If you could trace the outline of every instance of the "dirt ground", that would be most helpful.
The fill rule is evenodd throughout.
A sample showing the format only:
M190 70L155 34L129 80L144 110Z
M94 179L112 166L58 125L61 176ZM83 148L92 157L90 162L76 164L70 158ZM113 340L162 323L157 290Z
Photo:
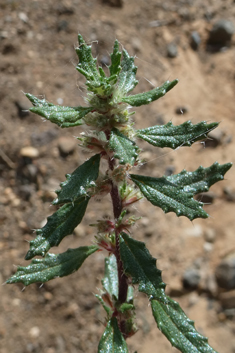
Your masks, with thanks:
M148 106L137 109L135 117L136 127L141 128L171 121L176 125L190 119L193 123L203 120L220 122L216 141L204 145L200 143L173 151L168 149L160 150L145 143L140 143L146 163L139 169L147 175L159 176L172 169L176 174L183 169L194 170L200 165L209 166L216 160L220 163L235 162L235 109L234 104L235 82L235 35L230 47L217 51L208 50L206 43L213 23L222 18L234 21L235 3L231 0L196 0L192 1L124 0L122 7L110 6L118 1L74 0L68 1L40 0L26 1L0 0L0 226L0 283L4 282L16 269L15 265L25 265L24 257L28 249L28 243L33 237L33 229L41 227L54 209L50 204L55 195L52 191L58 188L59 182L65 180L65 174L72 171L89 156L77 147L74 136L79 136L82 128L61 129L30 114L23 114L21 110L30 107L22 92L29 92L56 104L75 106L83 104L83 87L84 81L75 69L77 59L74 48L77 44L77 34L81 33L87 42L93 42L93 50L100 63L106 63L116 37L129 53L136 56L138 85L134 93L142 92L160 84L169 79L179 78L179 84L162 99ZM173 214L164 215L161 210L143 201L133 212L143 217L133 231L133 236L145 242L152 255L158 259L158 267L162 270L168 293L178 300L189 317L195 321L197 329L209 338L209 343L220 353L235 353L235 314L228 316L221 306L221 290L214 279L215 268L226 255L235 252L234 228L235 203L228 198L224 191L229 190L230 199L235 200L235 168L226 174L226 179L211 188L210 205L204 206L211 218L191 222L184 217L178 218ZM0 285L0 353L92 353L97 351L97 344L103 332L104 313L94 295L98 290L103 273L104 254L98 253L87 259L79 271L69 277L54 280L42 286L35 284L23 289L22 285ZM136 292L136 319L139 329L136 335L128 341L130 353L176 352L154 324L146 298ZM87 226L98 218L110 215L110 202L107 197L100 202L90 202L87 213L82 223L71 236L66 238L54 252L64 252L67 248L91 244L95 229ZM191 266L196 266L201 270L202 278L197 290L185 290L182 285L182 276ZM60 152L63 135L76 144L72 154L66 155ZM197 30L202 40L198 51L193 50L190 45L190 34ZM22 147L33 146L39 155L30 159L23 156ZM172 42L178 46L178 57L167 58L167 45ZM176 114L178 108L185 108L185 114ZM213 234L212 239L208 239L208 234Z

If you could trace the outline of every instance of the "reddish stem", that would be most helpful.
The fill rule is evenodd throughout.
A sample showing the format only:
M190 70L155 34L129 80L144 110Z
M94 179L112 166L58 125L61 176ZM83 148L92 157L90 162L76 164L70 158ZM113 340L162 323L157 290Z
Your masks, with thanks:
M120 253L120 247L119 232L116 228L115 230L115 234L116 246L115 254L117 262L118 274L119 295L118 296L119 302L122 303L126 302L127 296L128 286L127 281L127 277L124 273L123 264L121 260ZM118 187L111 181L112 188L111 189L111 193L110 191L113 206L113 210L114 216L116 220L120 217L122 210L122 202L119 193ZM109 158L109 167L112 171L113 170L115 165L115 159L113 159Z

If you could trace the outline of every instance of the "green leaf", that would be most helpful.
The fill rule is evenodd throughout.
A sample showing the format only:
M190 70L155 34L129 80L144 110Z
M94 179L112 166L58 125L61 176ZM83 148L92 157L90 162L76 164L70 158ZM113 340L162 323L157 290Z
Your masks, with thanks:
M168 122L168 123L162 126L154 126L144 129L137 130L137 136L142 139L155 146L163 148L163 147L167 147L175 149L181 146L190 146L196 141L201 140L207 138L207 134L212 130L218 126L218 123L212 123L208 124L204 121L194 125L189 120L180 125L174 126L172 122Z
M156 259L152 258L149 252L144 243L133 239L126 234L127 233L122 232L120 236L120 252L125 274L132 277L132 284L139 284L139 291L143 292L152 298L162 298L162 301L165 297L165 293L164 290L166 285L163 282L161 276L161 271L156 268Z
M133 182L138 186L143 194L152 204L161 208L165 213L172 212L176 213L177 217L185 216L191 220L198 218L207 218L208 214L204 211L202 207L203 203L197 201L193 199L193 192L189 192L174 184L168 181L167 177L155 178L144 176L131 174L130 177Z
M183 353L217 353L208 343L208 339L197 332L194 326L194 322L188 318L181 308L177 302L166 296L166 298L164 302L155 299L151 300L151 306L154 318L158 326L158 327L171 343L175 347Z
M99 84L100 80L100 76L98 71L97 68L97 59L93 58L91 50L91 46L88 46L85 42L83 38L79 33L78 36L79 47L75 49L77 54L79 58L79 63L76 68L81 74L85 76L88 81L93 82L97 84Z
M188 172L184 170L177 174L166 177L167 180L177 186L182 187L183 191L192 193L195 195L199 193L208 191L211 186L217 182L224 179L225 173L232 167L232 163L228 163L221 165L216 161L214 164L207 168L203 168L201 165L195 172Z
M123 54L123 58L121 64L121 71L119 75L118 82L118 90L124 95L134 89L134 87L138 84L138 80L136 80L137 65L136 67L134 64L134 57L130 57L128 53L124 48L122 52Z
M111 65L109 66L110 76L115 75L119 75L119 74L121 70L122 69L120 64L121 62L121 52L119 52L119 44L117 40L116 40L114 44L114 47L113 52L110 56L111 58Z
M112 299L113 295L116 299L117 301L118 295L118 280L117 263L115 255L111 255L110 257L106 258L105 259L105 274L103 279L102 280L102 284L105 291L109 294Z
M83 124L82 118L92 110L92 107L80 107L82 106L75 107L57 106L53 104L48 102L44 99L41 100L30 94L26 93L26 97L31 101L34 106L28 110L34 113L41 116L62 128L69 127L77 126Z
M88 90L102 97L109 97L114 89L113 85L117 82L118 74L113 74L109 77L106 77L104 71L100 66L98 71L97 68L97 59L93 58L91 50L91 46L88 46L85 42L82 36L79 33L78 37L79 43L79 47L75 49L79 59L79 63L76 68L81 74L85 76L87 80L86 85ZM114 72L114 66L112 70Z
M169 298L165 293L165 285L162 280L161 271L156 266L156 260L151 255L143 242L137 241L131 238L126 233L121 233L120 238L120 253L126 275L129 275L132 279L132 284L139 284L139 290L147 295L150 301L154 317L158 327L168 339L174 347L178 348L182 353L217 353L208 345L208 340L197 332L194 326L194 322L188 319L188 318L180 307L178 303Z
M40 282L44 283L48 281L57 277L62 277L71 274L79 269L86 258L93 253L99 249L95 244L91 246L85 246L74 249L69 249L65 252L57 255L53 254L47 254L45 258L41 259L36 259L32 260L31 264L26 267L18 266L17 272L10 278L5 282L9 284L16 283L22 283L26 286L36 282Z
M178 82L177 78L176 80L169 82L171 81L166 81L163 85L147 92L142 93L122 98L122 101L131 105L132 106L139 106L148 104L162 97L178 83Z
M109 146L109 147L113 152L114 150L114 157L119 159L120 164L127 164L134 165L135 161L138 156L138 148L134 142L121 133L118 129L114 128L113 128L110 135Z
M84 197L77 201L73 204L65 204L52 215L48 217L46 225L41 229L37 229L36 232L37 236L34 240L30 241L30 250L26 253L25 259L28 260L32 258L37 255L45 256L45 255L50 248L54 246L58 246L64 237L72 233L76 226L81 222L86 210L87 205L90 197Z
M118 327L117 319L114 316L112 319L108 321L105 331L103 334L99 343L98 349L98 353L128 353L128 350L126 342Z
M74 202L80 198L80 197L87 196L87 191L89 187L94 186L96 179L98 178L100 161L100 154L96 154L77 168L72 174L67 174L66 176L67 180L60 184L62 189L56 191L58 198L53 201L53 204L56 205L63 203Z

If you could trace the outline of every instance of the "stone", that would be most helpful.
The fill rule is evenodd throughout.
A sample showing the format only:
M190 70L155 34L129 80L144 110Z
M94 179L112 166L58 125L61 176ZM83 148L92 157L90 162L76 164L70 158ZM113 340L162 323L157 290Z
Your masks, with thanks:
M218 129L213 130L208 134L208 138L204 141L205 147L210 147L215 148L223 143L224 132L217 128Z
M228 45L231 41L233 35L235 31L234 23L225 19L221 19L216 22L210 32L208 40L208 44L214 46L222 47Z
M223 288L228 290L233 289L235 289L235 253L233 253L229 255L224 259L221 262L217 267L215 271L215 274L218 285Z
M106 55L102 55L99 61L100 61L100 64L105 67L109 66L110 64L110 57L109 57Z
M211 252L213 249L213 244L209 242L205 242L203 246L204 251L207 252Z
M167 56L170 58L174 58L178 56L178 50L177 46L173 41L171 44L170 42L167 46Z
M207 228L204 233L204 237L205 241L210 243L214 243L214 242L216 238L216 231L212 228Z
M32 133L31 138L31 142L34 147L44 146L45 145L49 143L53 140L58 136L58 131L54 129L51 129L44 132L38 133Z
M229 187L225 187L223 191L227 201L234 202L235 202L235 191Z
M34 191L34 187L33 189L32 185L24 184L26 185L23 185L19 186L18 190L18 194L20 198L26 201L30 201L29 200L32 195Z
M230 309L235 308L235 290L231 290L233 291L225 292L220 294L219 299L224 310L225 309Z
M190 237L201 237L203 233L202 227L198 224L195 224L195 225L185 229L185 231L184 229L185 235L186 235Z
M178 115L186 114L188 111L189 110L188 107L184 106L180 106L175 109L175 113Z
M167 166L167 167L165 171L165 175L168 176L172 175L175 171L175 166L174 165L171 165Z
M132 38L131 42L133 50L136 52L140 52L142 47L142 45L140 39L137 37L133 37L135 38Z
M65 157L66 156L73 153L77 144L75 139L74 138L62 136L62 137L59 138L58 143L59 153L60 151L61 156Z
M105 0L101 1L105 4L106 4L112 7L121 7L119 8L123 7L123 0Z
M33 159L39 157L39 153L38 149L34 148L36 147L28 146L27 146L22 148L21 147L20 154L23 157L25 157Z
M191 34L191 40L190 44L192 49L196 51L197 51L199 47L201 42L201 38L198 32L194 31Z
M25 103L25 102L21 100L17 100L16 102L15 100L15 104L17 108L18 112L18 116L21 118L23 118L29 115L29 105Z
M183 275L183 276L182 280L184 288L187 289L192 290L197 288L200 282L201 278L200 271L197 269L193 268L190 268L186 269Z
M211 192L204 192L206 193L201 193L196 195L195 199L206 204L212 204L215 198L217 197L215 193Z
M67 32L68 31L69 23L68 21L64 20L60 20L57 25L57 30L58 32L63 31Z

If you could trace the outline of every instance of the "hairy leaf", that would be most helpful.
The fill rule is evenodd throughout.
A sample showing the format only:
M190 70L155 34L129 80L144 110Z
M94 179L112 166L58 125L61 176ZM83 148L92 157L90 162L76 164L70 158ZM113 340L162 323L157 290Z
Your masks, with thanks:
M52 215L48 217L46 225L41 229L37 229L36 232L37 236L34 240L30 241L30 250L26 253L25 259L28 260L32 258L37 255L45 256L45 255L50 248L54 246L58 246L64 237L72 233L76 226L81 222L86 210L87 205L90 197L84 197L77 201L72 204L65 204Z
M168 122L168 123L162 126L154 126L144 129L137 130L137 136L142 139L155 146L163 148L163 147L167 147L175 149L181 146L190 146L196 141L201 140L206 138L208 133L212 130L218 126L218 123L212 123L208 124L204 121L194 125L189 120L180 125L174 126L172 122Z
M79 58L79 63L76 68L81 74L85 76L87 80L95 83L99 84L100 80L100 76L98 71L97 68L97 59L93 58L91 50L91 46L86 44L83 38L79 33L78 36L79 47L75 49L77 54Z
M36 259L32 260L31 264L26 267L18 266L17 272L10 278L5 282L9 284L14 283L22 283L26 286L36 282L40 282L44 283L48 281L57 277L62 277L71 274L79 269L86 258L93 253L99 249L95 244L91 246L85 246L74 249L69 249L65 252L57 255L53 254L47 254L45 258L41 259Z
M147 92L142 93L122 98L122 101L131 105L132 106L139 106L148 104L162 97L178 83L178 82L177 78L176 80L169 82L171 81L166 81L163 85Z
M117 40L116 40L114 44L114 47L113 52L110 56L111 58L111 65L109 66L110 76L115 75L119 75L119 74L121 70L121 64L120 66L121 60L121 52L119 50L119 44Z
M57 106L53 104L48 102L44 99L41 100L30 94L26 93L26 97L31 101L34 106L28 110L34 113L41 116L63 128L77 126L83 124L82 118L93 109L90 107L75 107Z
M214 164L207 168L203 168L201 165L195 172L188 172L184 170L177 174L166 177L167 180L175 185L180 187L186 192L190 192L195 195L199 193L208 191L211 186L217 182L224 179L225 174L231 167L233 163L228 163L221 165L216 161Z
M123 48L122 55L123 53L123 58L121 64L121 71L119 75L118 82L118 90L124 95L129 92L133 90L136 85L138 84L138 80L136 80L137 65L136 67L134 64L134 57L130 57L126 50L124 49Z
M116 257L113 255L109 256L111 257L105 258L105 275L103 279L102 278L102 283L103 287L107 293L111 296L112 299L113 295L117 300L118 296L118 279L117 264Z
M165 293L165 285L162 280L161 271L156 266L156 260L151 255L143 242L140 242L131 238L126 233L121 233L120 238L120 252L123 263L125 273L131 277L133 284L139 284L139 290L147 295L150 301L154 317L159 329L162 331L174 347L178 348L182 353L217 353L208 345L208 340L197 332L194 326L194 322L188 319L188 318L180 307L178 303L169 298Z
M112 319L108 321L106 328L103 334L99 343L98 349L98 353L128 353L128 350L126 342L118 327L117 319L114 316Z
M193 199L193 192L189 192L176 185L169 181L166 177L156 178L145 176L131 174L130 177L134 183L138 186L143 194L152 204L161 208L165 213L172 212L176 213L177 217L185 216L191 220L198 218L207 218L208 214L204 211L202 207L203 203L197 201Z
M135 143L128 138L124 135L117 129L113 128L111 132L109 143L109 145L110 149L114 151L114 157L119 159L120 164L129 164L134 165L135 161L138 156L137 150L138 152L138 148Z
M91 46L87 45L82 37L79 33L78 38L79 42L79 46L80 47L76 48L76 52L79 58L79 63L76 68L81 74L85 76L87 80L86 85L88 90L100 96L106 97L110 96L114 89L113 85L117 82L118 74L114 68L116 64L116 47L114 49L115 53L113 59L115 62L111 65L112 69L111 68L112 73L110 77L106 77L104 71L100 66L98 71L97 68L97 59L93 58L91 50Z
M61 184L61 190L56 191L58 198L53 201L55 205L63 203L74 202L83 196L87 196L87 192L88 188L95 184L96 179L98 178L100 161L100 155L96 154L77 168L72 174L66 174L67 180Z

